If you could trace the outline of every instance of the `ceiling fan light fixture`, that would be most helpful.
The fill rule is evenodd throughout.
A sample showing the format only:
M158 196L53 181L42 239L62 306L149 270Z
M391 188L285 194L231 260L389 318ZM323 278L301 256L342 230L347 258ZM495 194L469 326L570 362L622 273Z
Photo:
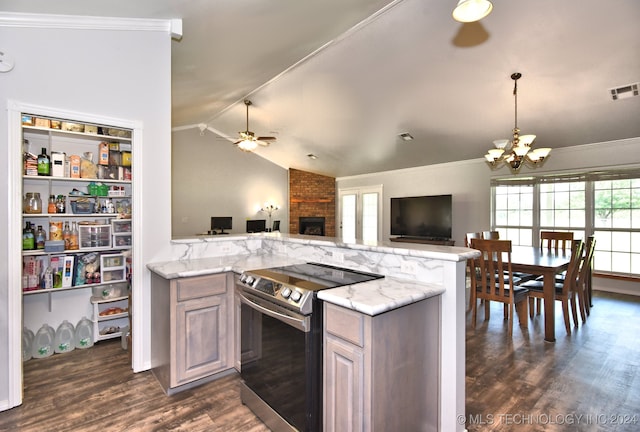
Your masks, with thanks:
M246 152L251 152L255 150L257 148L258 144L254 140L246 139L237 143L238 148Z
M452 15L455 20L459 22L466 23L478 21L488 15L492 10L493 6L491 2L487 0L459 0L455 9L453 10Z

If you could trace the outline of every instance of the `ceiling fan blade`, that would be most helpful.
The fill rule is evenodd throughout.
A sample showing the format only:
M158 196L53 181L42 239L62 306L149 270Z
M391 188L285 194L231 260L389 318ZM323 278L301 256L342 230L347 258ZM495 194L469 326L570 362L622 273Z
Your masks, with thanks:
M274 137L270 137L270 136L265 137L259 136L261 137L257 137L257 140L266 141L274 141L278 138Z

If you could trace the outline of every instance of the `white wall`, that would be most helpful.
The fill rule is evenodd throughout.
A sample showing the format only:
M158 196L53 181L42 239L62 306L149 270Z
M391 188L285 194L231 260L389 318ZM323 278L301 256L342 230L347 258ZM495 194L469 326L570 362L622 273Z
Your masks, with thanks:
M383 239L388 239L390 232L390 221L389 206L391 197L448 194L453 194L453 220L452 235L457 245L464 245L464 233L482 231L490 228L490 180L495 177L507 177L513 175L506 167L493 171L483 159L465 161L341 178L336 179L338 189L383 184ZM549 158L542 167L535 169L523 168L517 175L521 176L616 167L621 168L640 165L640 137L625 140L583 145L553 150ZM616 290L620 292L633 292L640 293L639 284L631 282L615 282ZM595 279L595 288L606 289L609 284L612 290L614 283L609 279Z
M272 163L254 153L242 152L228 141L206 130L202 136L198 128L173 132L172 137L172 233L173 237L190 236L210 230L210 216L233 216L233 227L230 233L245 233L247 219L265 219L269 223L268 214L258 211L267 201L279 205L280 209L272 214L272 220L281 220L281 231L288 232L288 170Z
M171 40L168 31L127 31L5 27L0 27L0 49L15 59L15 68L7 73L0 73L0 106L6 109L9 102L47 107L92 115L139 122L143 129L142 143L149 150L134 156L134 177L138 175L138 187L142 194L141 207L133 210L143 215L145 223L141 227L144 243L136 246L143 262L155 261L170 241L170 204L168 199L158 199L158 191L169 191L171 186L170 170L171 150L170 144L171 104ZM6 230L0 230L0 346L8 347L10 338L7 321L9 292L19 290L20 286L8 286L7 256L14 251L8 250L9 234ZM0 201L7 210L0 213L0 225L6 227L14 211L8 204L15 199L9 193L9 151L8 117L5 112L0 119ZM0 349L0 410L8 398L10 381L16 379L8 374L9 353L20 348ZM149 298L149 272L144 270L141 286L134 288L141 298ZM133 311L141 321L148 323L148 306ZM148 355L148 342L138 354L143 364ZM142 340L148 341L149 328L137 328Z

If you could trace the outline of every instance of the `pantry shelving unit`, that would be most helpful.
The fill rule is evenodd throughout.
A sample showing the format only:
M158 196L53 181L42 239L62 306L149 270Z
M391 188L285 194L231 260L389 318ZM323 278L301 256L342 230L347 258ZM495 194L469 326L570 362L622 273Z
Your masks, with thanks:
M48 295L48 311L52 311L53 297L72 290L85 290L90 293L86 298L93 311L94 341L121 336L120 329L128 325L128 289L121 296L104 298L94 294L103 288L108 289L118 282L128 283L131 266L132 234L132 193L131 158L132 130L80 122L66 119L48 118L22 113L23 154L27 160L27 154L38 155L44 147L49 156L64 154L66 161L63 172L58 171L56 176L38 176L24 168L22 178L22 194L29 192L40 193L43 213L22 213L22 228L28 221L34 226L43 225L49 238L51 222L76 222L80 231L79 249L49 250L22 250L23 261L36 262L37 271L44 270L51 262L52 257L73 256L76 264L81 257L91 253L120 257L120 266L107 272L111 280L95 283L80 283L84 278L73 275L71 285L45 289L25 285L25 276L23 272L23 296ZM82 165L90 169L87 174L79 171L79 178L72 177L69 161L71 155L84 156L85 162L91 160L94 164ZM66 197L65 213L47 213L47 202L50 195ZM95 204L91 213L72 208L71 202L79 199ZM103 317L99 314L110 307L120 307L124 312ZM105 185L109 188L106 193L91 193L92 183ZM108 146L108 164L99 164L101 153ZM102 336L103 322L118 330ZM95 242L90 237L94 232L96 227L102 227L99 233L103 236ZM112 204L110 212L106 212L108 201Z

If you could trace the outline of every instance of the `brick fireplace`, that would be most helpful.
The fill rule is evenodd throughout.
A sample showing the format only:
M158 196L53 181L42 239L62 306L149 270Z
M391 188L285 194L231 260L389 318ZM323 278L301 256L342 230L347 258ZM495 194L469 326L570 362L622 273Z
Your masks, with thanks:
M315 227L311 233L306 227L303 227L309 235L325 235L331 237L336 237L336 201L335 178L298 170L289 169L289 189L290 193L289 200L289 233L296 234L300 234L301 224L300 218L324 218L324 234L316 234L318 231Z

